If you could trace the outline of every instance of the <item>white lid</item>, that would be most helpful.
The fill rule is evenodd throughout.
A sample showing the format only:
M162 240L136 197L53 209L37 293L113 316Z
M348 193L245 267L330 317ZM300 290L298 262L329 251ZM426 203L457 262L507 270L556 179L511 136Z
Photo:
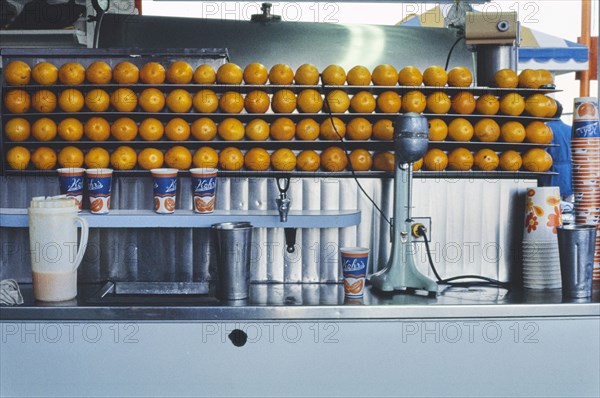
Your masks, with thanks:
M78 208L77 204L73 198L70 198L65 195L56 195L58 196L46 197L33 197L30 203L30 208Z

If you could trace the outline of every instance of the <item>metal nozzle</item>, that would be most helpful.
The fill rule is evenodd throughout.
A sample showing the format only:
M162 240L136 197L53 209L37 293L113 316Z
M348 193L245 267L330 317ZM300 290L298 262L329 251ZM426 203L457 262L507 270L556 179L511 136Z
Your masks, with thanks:
M277 204L281 222L287 222L287 219L290 207L291 201L288 197L284 194L279 196L281 197L276 199Z

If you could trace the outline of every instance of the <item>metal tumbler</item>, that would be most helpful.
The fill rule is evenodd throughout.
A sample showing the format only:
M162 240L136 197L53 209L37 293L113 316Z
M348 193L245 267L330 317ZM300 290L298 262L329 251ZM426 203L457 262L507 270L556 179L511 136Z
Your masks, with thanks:
M557 228L563 295L568 297L581 298L590 297L592 294L592 278L595 240L597 225L565 225Z
M218 294L221 299L228 300L237 300L249 298L249 282L251 255L252 233L253 226L247 222L227 222L212 225L212 229L216 234L219 283Z

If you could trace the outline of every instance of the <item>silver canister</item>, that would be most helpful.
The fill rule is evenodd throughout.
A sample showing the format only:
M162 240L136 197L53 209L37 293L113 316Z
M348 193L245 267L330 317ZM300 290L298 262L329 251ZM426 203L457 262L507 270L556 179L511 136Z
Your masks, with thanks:
M592 294L592 278L594 255L595 240L597 225L590 225L583 224L579 225L565 225L557 228L563 295L576 298L590 297Z
M252 236L252 225L248 222L229 222L211 225L216 236L217 250L217 259L219 279L218 297L224 300L239 300L249 298L249 285L251 254Z

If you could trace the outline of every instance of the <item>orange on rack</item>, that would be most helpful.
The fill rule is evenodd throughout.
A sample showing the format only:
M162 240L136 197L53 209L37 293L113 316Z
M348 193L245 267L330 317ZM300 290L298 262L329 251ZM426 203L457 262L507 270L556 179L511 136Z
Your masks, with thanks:
M268 139L270 134L270 126L265 120L261 119L254 119L246 124L245 131L245 136L248 140L257 141L263 141Z
M346 73L343 67L339 65L332 64L327 66L323 71L321 75L321 80L323 84L328 85L344 85L346 81Z
M134 91L128 88L119 88L112 93L110 98L110 102L114 109L119 112L131 112L135 110L137 106L137 97ZM190 103L191 105L191 98Z
M238 170L242 168L244 164L244 156L241 151L237 148L233 147L228 147L219 152L219 164L220 168L224 170L233 171Z
M139 73L139 77L142 82L148 84L163 84L166 78L166 73L165 69L161 63L155 62L149 62L143 65Z
M366 86L370 85L371 81L371 74L368 68L364 66L360 65L356 65L348 71L346 79L348 84L352 86Z
M541 69L539 70L538 71L540 81L541 79L541 84L544 85L553 84L554 82L554 76L549 70Z
M394 153L387 151L381 151L383 152L378 152L374 155L373 162L373 169L379 171L387 171L389 172L394 171L395 166L395 162Z
M193 98L193 106L195 110L201 113L211 113L215 112L218 108L219 104L219 100L215 92L211 90L205 89L206 90L201 90L196 93Z
M134 149L128 146L120 146L112 152L110 158L110 162L113 168L117 170L130 170L134 168L137 162L137 155Z
M502 88L517 88L519 80L517 75L515 71L511 69L501 69L495 73L494 79L495 83L495 87Z
M188 139L190 135L190 127L186 120L179 118L173 118L166 124L165 129L165 134L168 140L175 141L184 141Z
M300 66L296 71L294 76L294 80L296 84L301 85L317 85L319 81L319 71L315 65L307 63Z
M372 113L375 109L377 104L373 94L367 91L360 91L352 96L350 103L350 108L353 112L358 113Z
M241 84L243 79L243 70L237 64L233 63L225 63L219 67L217 71L216 78L217 83L226 84Z
M271 103L272 110L276 113L289 113L293 112L297 105L296 98L293 91L287 89L278 90L273 96Z
M451 140L458 141L469 141L473 137L474 131L472 124L467 120L463 118L454 118L448 125L448 136Z
M340 119L336 117L329 117L323 121L320 125L320 135L321 139L326 140L340 140L345 136L346 132L346 126L344 122Z
M323 99L321 95L317 90L311 89L306 89L301 91L298 95L297 100L297 106L299 111L305 113L317 113L322 109L323 105Z
M31 127L31 133L34 138L38 141L51 141L56 137L57 133L57 128L56 124L52 119L48 118L40 118L33 123Z
M49 170L53 169L56 165L57 161L57 157L56 153L52 148L46 147L37 147L31 155L31 161L37 170Z
M108 122L104 118L100 117L92 117L85 123L84 128L84 133L87 138L92 141L106 141L110 136L110 126Z
M498 113L500 106L499 100L494 95L490 94L484 94L477 99L476 104L476 109L478 114L489 115L495 115Z
M301 120L296 126L296 130L295 135L296 139L303 140L315 140L319 137L320 131L320 127L318 123L313 119L307 118Z
M219 156L217 152L211 147L203 146L196 150L193 156L193 164L195 167L206 168L216 168L218 164Z
M83 136L83 124L78 119L74 118L66 118L59 123L57 129L59 137L66 141L79 141Z
M244 159L244 163L245 167L249 170L256 171L264 171L270 168L270 155L265 149L261 148L252 148L245 153Z
M435 118L428 121L429 127L429 141L441 141L445 140L448 134L448 126L443 120L438 118Z
M499 158L497 154L492 150L488 148L485 148L478 151L474 156L474 164L477 169L485 171L492 171L498 168L499 162Z
M113 79L115 83L122 84L134 84L138 82L139 78L139 71L138 67L134 64L128 61L124 61L119 63L114 67L113 72Z
M161 121L155 118L145 118L140 124L138 130L139 135L145 140L149 141L153 141L160 140L164 133L164 127Z
M446 114L450 109L452 104L450 99L448 95L442 91L438 91L432 93L427 96L426 103L426 108L430 113L439 114Z
M244 126L240 120L233 118L226 118L218 124L217 130L218 134L223 140L230 141L238 141L243 140L245 134L245 130Z
M134 120L126 117L122 117L114 121L111 126L111 133L114 138L119 141L130 141L134 140L137 135L138 131L138 127Z
M478 120L474 127L474 134L478 139L479 141L486 142L495 142L499 140L500 134L500 127L497 122L490 118L485 118Z
M399 85L404 86L420 86L423 82L423 76L419 69L413 66L407 66L399 71L398 77L398 81Z
M526 137L526 131L524 126L520 122L514 121L509 121L502 124L501 129L501 139L505 142L520 143L524 141Z
M371 123L366 119L361 117L357 117L352 119L346 126L346 135L348 139L355 140L366 140L370 139L373 131L373 127Z
M424 162L422 157L415 162L413 164L413 171L417 171L421 170L422 167Z
M100 147L92 147L86 154L84 160L85 166L88 168L105 168L109 166L110 162L110 156L109 152L105 149Z
M462 66L458 66L451 69L448 73L448 85L451 87L470 87L473 81L473 77L471 71L466 67Z
M517 171L521 168L522 164L522 159L521 155L517 152L513 150L507 150L500 155L499 160L499 165L502 170L507 171Z
M355 149L350 153L349 157L349 161L351 166L354 171L369 171L373 163L373 160L370 152L364 149Z
M137 163L142 169L149 170L156 168L160 168L164 163L164 157L163 153L159 150L155 148L145 148L138 154L137 159Z
M325 100L327 104L329 112L336 113L343 113L347 111L350 106L350 99L348 95L345 91L341 90L333 90L327 94Z
M320 156L313 150L305 150L300 152L296 158L296 166L297 170L302 171L315 171L319 169L320 165Z
M270 160L274 170L281 171L290 171L295 169L297 161L294 153L290 149L286 148L280 148L271 154Z
M26 113L29 109L31 105L31 100L30 96L26 91L19 89L15 89L7 92L4 96L4 104L9 113L19 114L22 113Z
M321 152L321 165L325 170L333 172L339 172L345 170L347 166L348 162L348 158L344 150L338 147L329 147Z
M381 64L374 68L372 74L371 79L374 85L381 86L394 86L397 84L399 75L397 69L393 66L389 64Z
M31 70L30 66L26 63L22 61L16 60L18 61L11 61L4 69L4 79L8 85L26 85L30 82L31 74Z
M58 68L54 65L48 62L40 62L34 66L31 72L31 76L36 83L42 85L48 85L55 84L58 79Z
M6 161L11 169L18 170L23 170L27 168L31 159L31 155L28 149L24 147L20 146L16 146L9 149L6 154Z
M388 119L381 119L376 121L373 127L373 138L380 140L391 140L393 137L394 129L392 120Z
M85 96L85 104L88 109L93 112L104 112L108 110L110 106L110 97L108 93L104 90L100 89L91 89Z
M190 93L183 89L176 89L167 94L166 104L168 108L171 112L178 113L187 113L191 109L192 105L192 97Z
M262 64L257 62L249 63L244 69L243 74L243 79L245 84L252 85L263 85L267 82L268 78L268 71L266 67Z
M527 69L523 69L519 75L518 80L518 86L522 88L538 88L542 85L541 81L541 77L537 70Z
M91 64L87 67L85 74L88 82L94 84L107 84L111 82L112 78L112 70L110 66L106 62L100 61L96 61Z
M440 171L445 170L448 164L448 158L446 154L441 150L437 148L432 148L427 151L423 158L423 163L424 167L428 170L435 171Z
M270 130L270 135L273 140L289 140L293 139L295 132L296 128L295 124L291 119L284 117L280 117L275 120L271 123Z
M59 95L58 100L58 104L60 109L65 112L79 112L84 106L85 102L83 94L79 90L75 89L67 89L62 91Z
M141 108L146 112L160 112L164 108L166 100L163 92L155 88L147 88L140 93L138 100Z
M540 148L532 148L525 153L522 158L524 168L529 171L534 172L545 172L549 170L552 166L553 162L552 156L544 150Z
M466 91L462 91L453 95L451 101L452 105L451 106L453 112L460 114L471 114L475 111L476 107L476 101L472 93Z
M548 104L547 105L547 114L544 116L550 118L555 116L557 112L558 108L558 104L557 103L553 98L549 97L547 97Z
M424 111L426 107L427 103L426 97L422 92L415 90L405 93L402 97L402 112L413 112L420 113Z
M471 169L473 165L474 159L472 154L469 150L465 148L460 147L451 151L448 157L448 167L450 170L461 171L466 171Z
M84 155L82 151L78 148L74 146L66 146L59 151L57 159L58 163L61 167L70 168L77 168L81 167L84 163Z
M540 118L545 117L551 112L551 103L549 100L549 98L542 94L537 93L530 96L526 98L525 103L525 111L531 116Z
M31 95L31 107L36 111L40 113L48 113L52 112L56 109L57 103L57 99L56 95L52 92L48 90L40 90Z
M13 118L6 123L4 127L4 131L9 141L18 142L27 140L29 137L31 132L31 128L30 124L26 119L22 118Z
M393 91L385 91L377 96L377 107L379 112L386 113L397 113L400 111L402 103L401 102L401 96Z
M423 73L423 79L425 86L445 86L448 80L448 75L444 68L440 66L435 65L433 66L427 67Z
M69 62L64 64L59 68L58 73L59 80L64 84L69 85L78 85L83 83L85 79L85 68L80 63L74 62Z
M212 140L216 137L217 133L217 126L212 119L206 117L202 117L194 121L191 126L191 133L194 138L201 141L208 141Z
M268 79L271 85L289 85L293 83L294 77L294 72L290 66L286 64L276 64L271 67L268 75Z
M193 78L194 82L198 84L214 84L216 81L216 73L214 69L211 65L207 64L202 64L197 67L194 73Z
M550 144L553 138L553 133L551 129L544 123L539 121L532 121L527 125L525 129L526 133L526 141L531 143L540 144Z
M245 95L244 102L244 107L248 113L263 113L267 112L270 106L270 99L268 95L265 91L258 90L254 90Z
M168 68L166 72L166 79L169 83L176 84L189 84L192 80L194 72L190 64L184 61L174 61Z
M227 91L222 94L219 100L219 106L220 110L226 113L240 113L244 108L244 99L241 93L234 91Z

